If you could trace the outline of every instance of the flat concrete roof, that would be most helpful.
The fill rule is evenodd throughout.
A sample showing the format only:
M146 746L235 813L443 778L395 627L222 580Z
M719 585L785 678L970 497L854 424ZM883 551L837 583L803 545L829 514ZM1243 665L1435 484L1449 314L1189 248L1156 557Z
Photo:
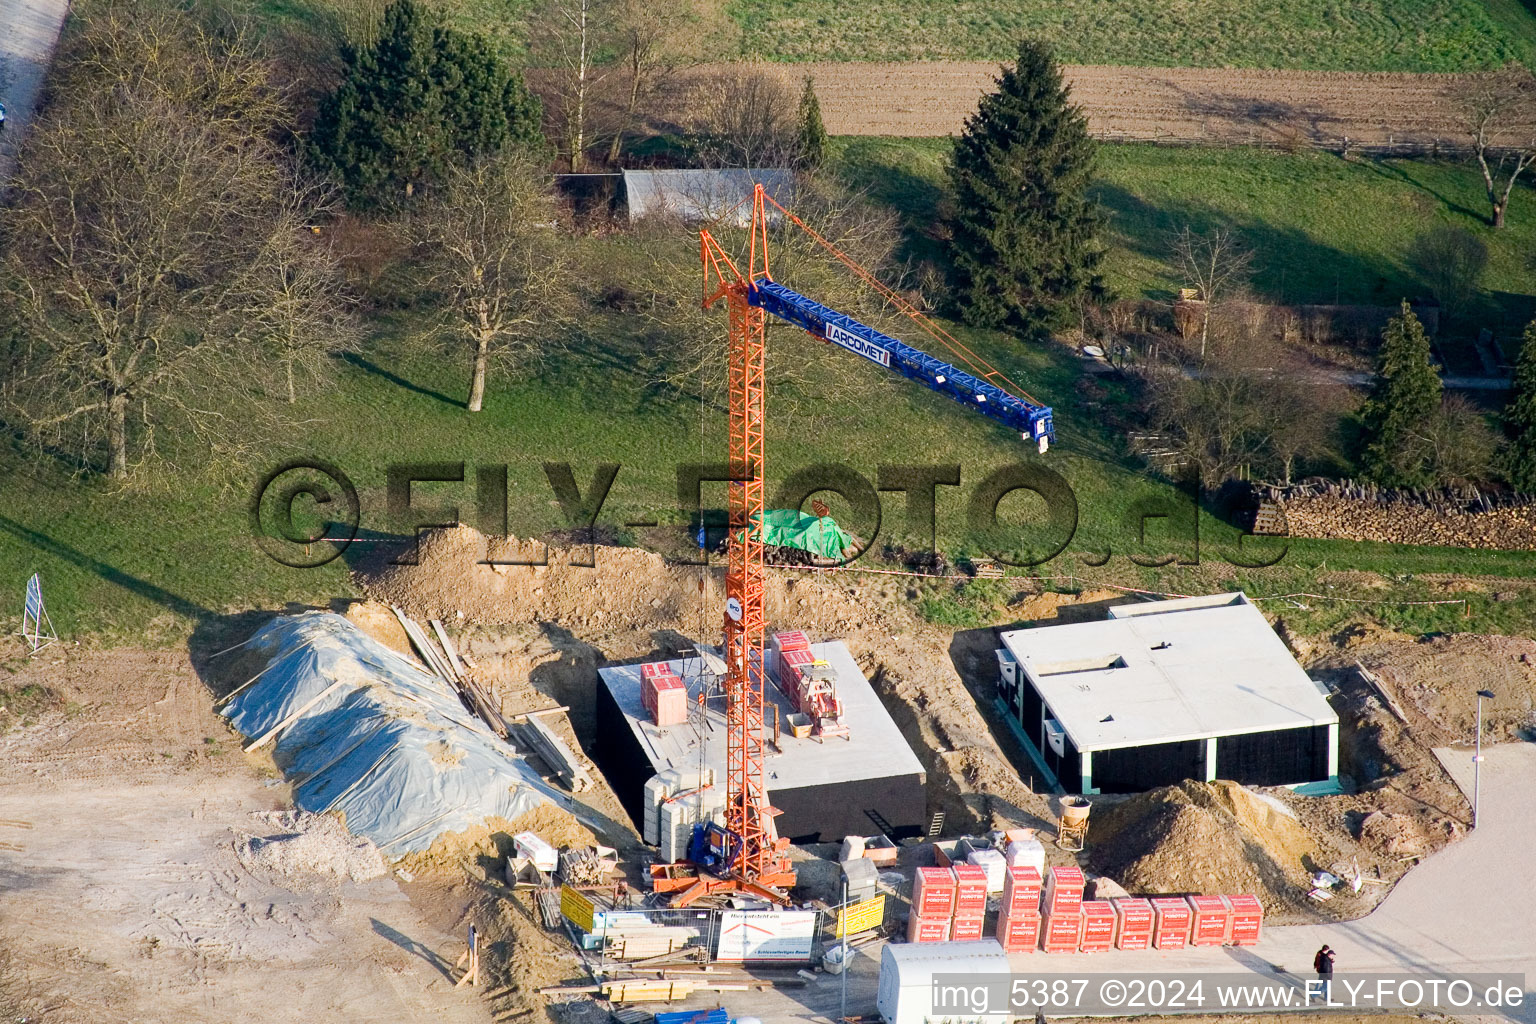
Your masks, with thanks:
M1102 621L1005 631L1000 637L1080 752L1336 723L1338 719L1321 690L1301 668L1260 612L1239 593L1117 607Z
M771 681L765 688L766 729L765 768L769 791L924 773L922 766L841 640L811 645L814 655L833 666L850 736L797 739L790 735L785 717L795 708ZM600 676L656 771L674 767L696 771L700 765L701 747L705 766L713 766L723 783L725 761L724 697L711 700L703 716L701 736L691 723L657 728L641 703L641 665L599 668ZM695 700L702 682L699 659L686 659L667 662L688 686L690 701ZM779 706L782 754L772 749L772 704Z

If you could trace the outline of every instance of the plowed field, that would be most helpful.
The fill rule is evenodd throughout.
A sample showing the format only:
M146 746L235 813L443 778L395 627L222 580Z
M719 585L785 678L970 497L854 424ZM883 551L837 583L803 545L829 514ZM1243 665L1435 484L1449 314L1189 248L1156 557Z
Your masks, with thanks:
M1443 74L1324 72L1274 70L1149 68L1076 65L1065 68L1075 101L1085 109L1095 136L1129 141L1291 142L1336 145L1343 136L1361 144L1460 142L1457 94L1471 76ZM822 63L790 66L758 65L796 88L805 73L813 77L828 132L849 135L942 136L958 132L983 91L990 89L998 66L990 62L916 62L912 63Z

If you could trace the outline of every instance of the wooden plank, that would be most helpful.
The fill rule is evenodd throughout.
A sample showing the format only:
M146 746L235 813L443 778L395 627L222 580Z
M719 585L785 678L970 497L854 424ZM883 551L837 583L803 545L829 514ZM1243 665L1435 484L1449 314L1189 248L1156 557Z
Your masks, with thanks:
M264 745L275 737L277 733L300 717L336 689L350 684L344 681L338 681L331 684L310 700L286 717L260 737L245 746L243 750L248 753Z
M440 620L433 619L429 621L441 644L451 666L456 676L462 678L466 675L464 667L460 661L452 641L445 630Z
M417 623L408 616L397 606L391 605L391 609L397 617L412 643L430 671L446 683L453 684L453 679L445 662Z
M569 706L562 705L545 708L532 711L523 712L507 716L508 721L516 723L532 717L570 711Z
M1403 724L1408 724L1405 715L1394 699L1387 691L1381 681L1375 675L1365 668L1359 660L1355 659L1354 663L1362 677L1374 690L1382 700L1390 712Z

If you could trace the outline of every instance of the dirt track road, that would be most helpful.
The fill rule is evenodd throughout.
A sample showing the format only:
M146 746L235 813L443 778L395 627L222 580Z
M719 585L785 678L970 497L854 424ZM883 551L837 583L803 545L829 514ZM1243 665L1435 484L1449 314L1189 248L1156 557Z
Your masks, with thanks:
M68 7L68 0L0 0L0 103L4 104L8 115L5 130L0 135L0 181L10 176L22 133L34 114L44 77Z
M1111 66L1069 66L1065 69L1075 100L1088 112L1092 133L1107 139L1238 143L1303 141L1333 145L1343 136L1367 145L1458 139L1456 91L1470 76L1434 74L1319 72L1268 70L1144 68ZM804 73L813 76L828 132L850 135L939 136L957 133L982 92L990 88L998 65L986 62L834 63L771 66L771 70L797 90Z

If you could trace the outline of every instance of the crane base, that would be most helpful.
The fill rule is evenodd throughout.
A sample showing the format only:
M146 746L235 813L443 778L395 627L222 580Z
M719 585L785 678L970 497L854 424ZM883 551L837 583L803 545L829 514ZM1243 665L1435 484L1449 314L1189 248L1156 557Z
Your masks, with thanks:
M684 907L706 896L736 893L755 896L778 904L788 904L791 900L786 890L795 884L797 875L793 871L764 875L757 883L735 878L720 878L701 874L693 884L677 892L670 904L675 907Z

